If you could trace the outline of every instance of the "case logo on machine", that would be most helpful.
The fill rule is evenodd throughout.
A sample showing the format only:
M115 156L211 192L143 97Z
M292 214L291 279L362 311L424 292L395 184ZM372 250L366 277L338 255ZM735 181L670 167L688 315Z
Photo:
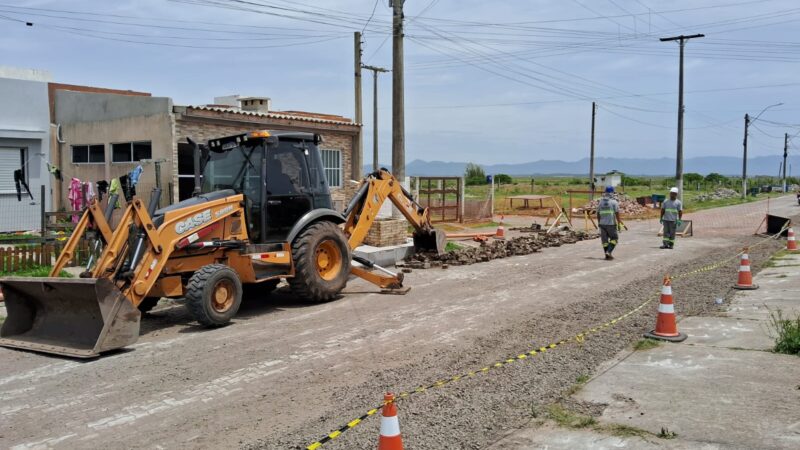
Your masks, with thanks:
M211 212L210 208L184 220L176 223L175 228L176 233L181 234L198 227L212 220Z

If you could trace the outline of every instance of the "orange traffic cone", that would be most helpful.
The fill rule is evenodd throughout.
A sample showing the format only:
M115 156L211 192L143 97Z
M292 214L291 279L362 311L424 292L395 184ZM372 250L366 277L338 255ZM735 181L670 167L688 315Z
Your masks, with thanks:
M681 342L687 338L686 334L678 332L676 322L672 295L671 282L670 277L665 275L660 302L658 310L657 321L655 330L644 334L644 337L674 342Z
M384 397L384 406L382 412L380 428L380 435L379 439L378 450L403 450L403 446L397 414L397 409L394 400L394 394L390 393L386 393Z
M495 238L498 239L504 239L505 237L503 222L504 217L505 216L501 215L499 224L497 228Z
M741 258L738 274L738 281L733 287L740 290L755 290L759 286L753 283L748 253L748 248L744 248Z
M798 251L797 244L795 239L795 235L792 228L790 227L787 231L787 250L790 251Z

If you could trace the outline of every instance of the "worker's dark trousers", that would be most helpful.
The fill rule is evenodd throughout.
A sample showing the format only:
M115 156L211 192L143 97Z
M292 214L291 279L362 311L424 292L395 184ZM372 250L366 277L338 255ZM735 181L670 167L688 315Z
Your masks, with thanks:
M671 248L674 247L677 225L677 221L663 221L663 244L666 246Z
M603 248L606 253L612 253L614 249L618 242L618 231L616 225L599 225L600 231L600 235Z

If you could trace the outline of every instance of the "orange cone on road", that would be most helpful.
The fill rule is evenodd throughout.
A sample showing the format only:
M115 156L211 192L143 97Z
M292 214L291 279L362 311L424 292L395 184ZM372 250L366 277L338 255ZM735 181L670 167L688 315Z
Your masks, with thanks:
M397 414L397 410L395 402L394 394L390 393L386 393L384 397L384 406L382 412L380 428L380 435L379 439L378 450L403 450L403 446Z
M741 290L755 290L759 286L753 283L748 253L748 248L744 248L741 258L738 274L738 280L734 288Z
M677 327L672 296L671 281L669 277L665 275L660 302L658 309L657 321L655 330L644 334L645 337L673 342L681 342L687 338L686 334L678 332Z
M495 238L498 239L505 239L505 236L503 224L504 217L505 216L501 215L499 224L497 228Z
M795 235L792 228L790 227L787 231L787 250L790 251L797 251L798 249L795 237Z

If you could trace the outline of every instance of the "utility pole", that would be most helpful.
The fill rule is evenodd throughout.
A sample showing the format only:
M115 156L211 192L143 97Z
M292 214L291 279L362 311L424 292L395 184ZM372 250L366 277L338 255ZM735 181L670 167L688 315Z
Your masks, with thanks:
M594 169L595 147L595 133L596 111L596 102L592 102L592 110L591 133L590 158L589 179L590 177L589 184L591 193L589 199L590 201L594 200L595 185L594 180Z
M676 183L679 190L679 197L682 201L683 187L683 130L684 104L683 100L684 96L684 52L685 42L691 39L704 37L704 34L696 34L694 35L685 35L663 38L660 39L661 42L674 41L679 41L680 51L679 76L679 98L678 119L677 142L676 169Z
M360 32L354 32L354 69L355 113L354 121L358 124L362 126L355 141L355 147L351 157L351 179L358 180L362 179L363 153L363 134L362 91L362 76L361 72L362 62L362 36Z
M783 182L783 193L787 193L787 164L788 148L788 144L789 138L788 133L785 133L784 145L783 162L783 170L782 174Z
M392 72L393 76L392 93L392 173L401 183L405 181L404 116L404 79L403 46L403 5L405 0L389 0L393 10L393 59Z
M745 200L747 188L747 157L748 135L749 125L757 121L761 115L771 108L783 105L783 103L781 102L763 108L759 114L755 118L751 120L749 114L745 114L744 138L743 141L743 163L742 186L741 198Z
M374 66L364 65L361 68L373 71L373 171L377 172L379 169L378 122L378 74L381 72L389 72L389 70L384 68Z
M743 158L742 181L742 187L741 198L745 200L747 193L747 167L748 133L748 128L750 123L750 119L749 114L745 114L744 136L743 143Z

